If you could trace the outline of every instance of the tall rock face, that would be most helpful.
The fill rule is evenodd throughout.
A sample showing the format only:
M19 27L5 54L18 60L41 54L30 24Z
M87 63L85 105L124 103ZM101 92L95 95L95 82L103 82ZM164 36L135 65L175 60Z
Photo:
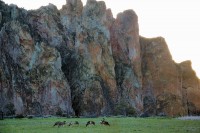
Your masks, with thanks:
M72 105L74 109L76 115L99 115L113 112L112 111L113 105L117 100L117 95L118 97L116 86L114 66L115 66L114 61L112 55L110 40L110 34L108 29L105 24L107 22L106 17L106 7L104 2L88 1L85 7L83 7L82 14L79 12L77 12L77 4L74 5L73 3L82 3L79 1L68 1L67 5L63 7L61 11L62 21L66 31L69 35L68 42L68 47L69 55L63 61L63 70L65 74L69 81L71 87L72 93Z
M148 39L139 36L138 17L134 11L128 10L118 14L117 19L113 18L111 10L106 8L104 1L88 0L84 7L81 0L67 0L65 5L59 11L54 5L50 4L35 10L28 11L24 9L19 8L15 5L7 5L0 0L0 108L6 115L21 114L47 115L48 114L60 114L64 113L69 115L84 116L117 115L139 115L144 112L150 115L157 115L164 114L172 116L176 115L199 114L200 110L198 99L200 95L199 81L191 67L190 61L177 64L173 61L166 44L163 38Z
M129 106L134 107L136 108L139 113L142 109L142 86L141 65L140 48L139 37L139 33L138 18L136 14L133 10L127 10L122 13L118 14L116 19L113 24L111 30L111 40L113 56L115 61L115 69L117 85L121 98L121 102L127 102Z
M179 67L181 76L181 87L183 91L183 98L184 96L183 102L187 111L188 111L187 114L190 115L200 115L200 104L199 100L200 94L200 87L199 80L196 76L195 72L192 70L191 65L191 61L186 61L179 64L178 63Z
M182 96L182 91L178 69L171 56L169 52L169 50L164 39L160 37L151 39L148 39L141 37L140 40L142 55L142 63L143 85L143 94L144 112L147 112L152 115L166 114L169 115L178 114L182 115L185 114L185 110L182 104L183 97Z
M65 77L61 69L62 65L61 62L61 58L60 54L56 48L52 47L59 45L62 41L62 37L59 33L59 29L57 26L57 22L53 21L53 15L48 14L47 10L54 10L51 12L58 11L55 6L49 5L49 7L42 8L38 10L28 12L15 6L8 6L1 2L1 11L3 23L1 28L0 35L0 47L1 51L0 66L1 73L0 78L1 97L0 101L1 105L1 109L4 113L8 115L19 114L33 114L37 115L54 114L58 113L61 111L70 114L74 112L71 106L71 97L70 88L68 82Z
M144 112L153 115L167 115L172 116L194 114L199 114L199 103L197 99L200 95L199 90L200 90L199 85L199 81L191 67L190 61L177 64L173 61L165 40L161 37L149 39L140 36L140 40L142 55L141 53L142 59L143 89L143 98Z

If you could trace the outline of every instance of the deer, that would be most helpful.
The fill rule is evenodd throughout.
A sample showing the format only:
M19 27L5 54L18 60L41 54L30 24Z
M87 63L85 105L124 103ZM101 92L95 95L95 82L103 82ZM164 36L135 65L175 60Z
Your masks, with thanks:
M103 125L110 126L110 124L106 121L105 121L104 117L103 120L100 121L100 124Z
M75 125L79 125L79 123L80 122L76 121L73 123L71 122L67 125L70 126Z
M95 125L95 122L93 121L89 121L86 123L86 127L89 125Z
M79 125L79 123L80 122L76 121L75 120L74 125Z
M52 126L59 126L57 127L64 126L66 123L66 121L60 122L59 120L58 122L54 122L56 123Z
M71 122L69 122L68 125L69 126L73 125L73 123Z

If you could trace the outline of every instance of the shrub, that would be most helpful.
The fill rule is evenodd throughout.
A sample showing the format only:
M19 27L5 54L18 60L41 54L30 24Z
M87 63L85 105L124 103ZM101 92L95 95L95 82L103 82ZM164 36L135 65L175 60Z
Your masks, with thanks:
M14 115L15 114L15 110L14 105L13 103L8 103L5 107L6 111L6 115L9 116Z
M128 116L136 116L136 113L135 108L131 107L127 107L126 110Z
M24 118L24 115L23 114L19 114L14 117L16 118L20 118L18 119L23 118Z
M58 107L56 113L57 116L62 116L63 114L63 112L60 107Z
M114 109L114 115L118 115L131 116L136 116L136 112L134 107L129 106L126 104L122 102L118 104L117 104Z

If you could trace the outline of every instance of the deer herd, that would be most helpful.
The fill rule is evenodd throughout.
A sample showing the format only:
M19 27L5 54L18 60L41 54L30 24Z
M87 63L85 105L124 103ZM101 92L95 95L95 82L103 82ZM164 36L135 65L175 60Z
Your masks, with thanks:
M61 122L59 121L55 122L55 124L53 126L53 127L56 126L60 127L66 125L66 122L66 121ZM101 125L110 126L109 122L107 121L105 121L104 117L100 122ZM74 122L69 122L67 125L70 126L77 125L78 127L79 123L80 122L76 121ZM93 121L87 121L86 126L86 127L90 125L95 125L95 122Z

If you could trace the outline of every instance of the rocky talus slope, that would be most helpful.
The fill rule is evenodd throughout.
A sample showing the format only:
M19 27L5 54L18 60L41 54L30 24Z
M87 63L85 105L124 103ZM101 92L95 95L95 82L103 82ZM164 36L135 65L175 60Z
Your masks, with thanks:
M103 1L88 0L84 7L81 0L67 0L65 5L59 10L53 5L43 6L36 10L27 10L19 8L15 5L8 5L0 0L0 109L7 115L50 115L60 115L64 114L68 115L85 116L116 115L139 115L143 114L152 115L167 115L172 116L194 114L200 114L200 91L199 80L191 67L191 63L189 60L179 64L174 62L164 39L160 37L150 39L139 36L138 15L132 10L127 10L119 14L114 18L110 9L108 9Z

